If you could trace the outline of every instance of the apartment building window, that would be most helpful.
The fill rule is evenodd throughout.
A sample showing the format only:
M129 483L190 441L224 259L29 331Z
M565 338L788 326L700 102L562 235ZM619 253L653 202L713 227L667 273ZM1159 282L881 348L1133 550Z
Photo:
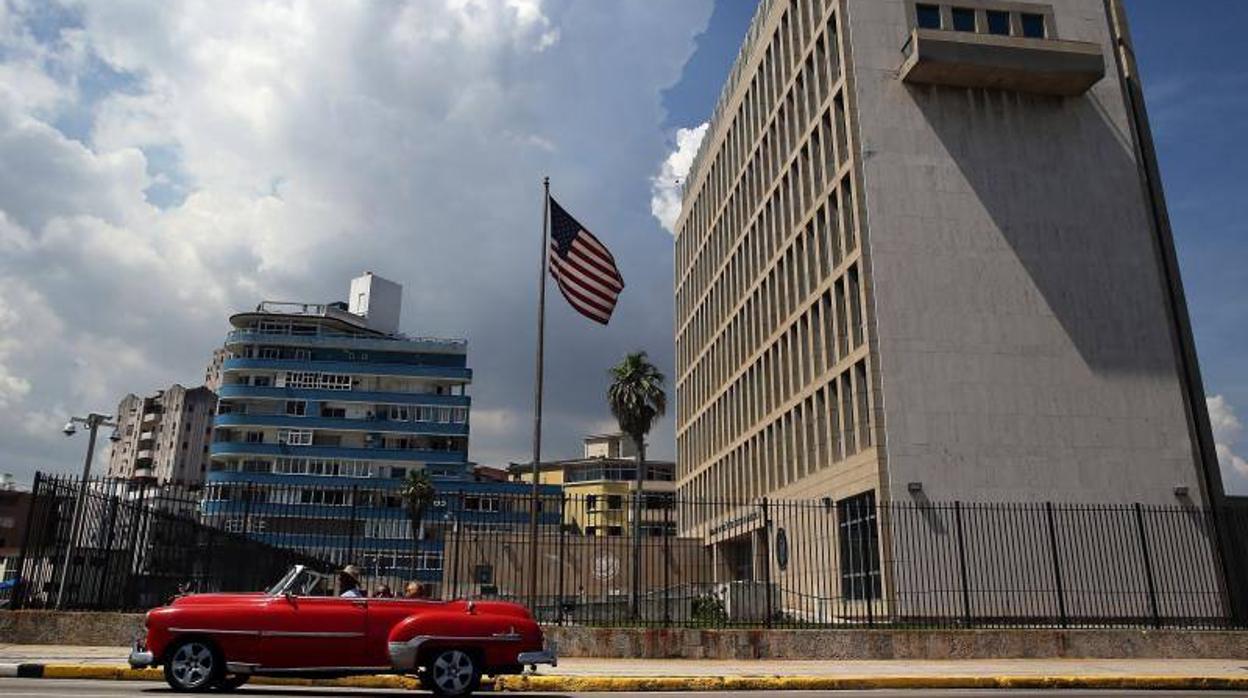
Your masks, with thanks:
M951 11L953 30L964 32L976 32L976 23L975 12L972 8L953 7Z
M623 497L620 495L607 495L607 509L612 510L618 510L622 508L622 503Z
M306 416L306 401L300 400L292 400L286 402L285 409L285 413L289 416L297 416L301 417Z
M267 473L271 472L271 463L266 460L255 460L249 459L243 461L241 465L241 471L245 473Z
M245 442L248 443L258 444L264 442L263 432L254 431L250 431L245 433Z
M341 490L304 489L300 493L300 498L299 503L304 504L310 504L334 506L344 506L348 505L346 492Z
M993 10L988 10L986 13L988 33L998 35L1008 36L1010 33L1010 20L1009 13L1005 11Z
M590 494L586 498L586 507L588 511L593 511L597 508L598 496Z
M1045 38L1046 34L1045 27L1044 18L1041 14L1025 13L1020 14L1020 23L1023 36L1029 38Z
M942 27L940 8L936 5L926 4L918 4L916 7L916 22L918 27L924 29L941 29Z
M877 523L874 491L869 491L862 494L840 500L837 504L842 597L849 600L875 600L881 597Z
M501 503L498 497L465 496L464 501L463 510L470 512L477 512L496 513L501 510Z
M281 359L281 349L277 347L261 347L259 351L259 358L264 359Z
M255 387L269 387L272 383L271 377L267 376L253 376L251 384Z
M313 431L301 429L284 429L278 431L278 443L290 446L310 446L313 442Z

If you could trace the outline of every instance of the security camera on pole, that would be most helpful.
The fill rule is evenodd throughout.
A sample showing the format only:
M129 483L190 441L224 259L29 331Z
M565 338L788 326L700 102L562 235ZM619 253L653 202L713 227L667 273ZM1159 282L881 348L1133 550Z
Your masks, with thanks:
M112 427L114 430L108 439L115 444L121 439L112 416L91 412L87 417L72 417L64 426L62 430L66 437L73 437L77 432L77 425L81 424L89 430L89 437L80 485L76 498L69 539L67 543L57 597L56 608L61 609L63 604L65 589L72 557L81 526L82 511L91 468L98 429L102 426Z

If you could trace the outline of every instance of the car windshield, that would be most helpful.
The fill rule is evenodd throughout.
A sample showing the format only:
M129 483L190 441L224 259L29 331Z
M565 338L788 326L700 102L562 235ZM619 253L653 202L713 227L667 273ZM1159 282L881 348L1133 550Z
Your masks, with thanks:
M301 565L296 565L276 584L267 591L267 595L276 596L288 593L298 596L328 596L333 595L333 581L331 577L307 568Z

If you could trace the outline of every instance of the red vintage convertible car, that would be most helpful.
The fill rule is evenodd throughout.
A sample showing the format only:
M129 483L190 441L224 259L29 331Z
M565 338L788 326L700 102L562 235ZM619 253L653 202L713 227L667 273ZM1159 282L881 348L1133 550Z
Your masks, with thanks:
M508 602L375 598L346 598L333 595L332 578L297 565L267 592L187 595L146 614L146 635L137 641L128 661L132 667L163 666L166 680L175 691L232 690L254 675L321 677L384 673L417 675L426 688L441 696L464 696L477 689L481 676L520 673L526 665L557 664L554 649L545 646L541 629L525 607Z

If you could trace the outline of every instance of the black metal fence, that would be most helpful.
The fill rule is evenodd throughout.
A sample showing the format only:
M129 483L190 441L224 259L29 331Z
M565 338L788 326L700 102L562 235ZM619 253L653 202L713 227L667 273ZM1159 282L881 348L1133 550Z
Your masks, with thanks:
M371 595L415 581L432 597L505 598L527 603L544 622L585 624L720 627L953 626L959 627L1140 626L1225 627L1233 624L1211 510L1177 506L875 502L870 494L844 500L696 501L654 492L635 500L624 483L578 486L577 493L553 493L532 497L473 484L441 489L416 523L392 483L365 479L358 485L231 483L192 488L140 487L123 482L91 481L84 490L72 479L39 476L36 483L16 602L28 606L135 610L157 604L179 590L261 590L298 562L327 570L350 563L362 568L364 586ZM1220 512L1234 539L1248 529L1248 517L1229 510ZM82 524L68 557L75 497L85 491Z
M31 507L10 604L14 607L113 610L137 610L155 607L184 591L259 591L278 579L293 564L303 564L328 570L328 563L294 550L282 549L212 525L200 516L200 503L195 490L137 485L122 480L91 480L84 489L79 479L37 474L33 485ZM75 526L75 509L82 507Z

